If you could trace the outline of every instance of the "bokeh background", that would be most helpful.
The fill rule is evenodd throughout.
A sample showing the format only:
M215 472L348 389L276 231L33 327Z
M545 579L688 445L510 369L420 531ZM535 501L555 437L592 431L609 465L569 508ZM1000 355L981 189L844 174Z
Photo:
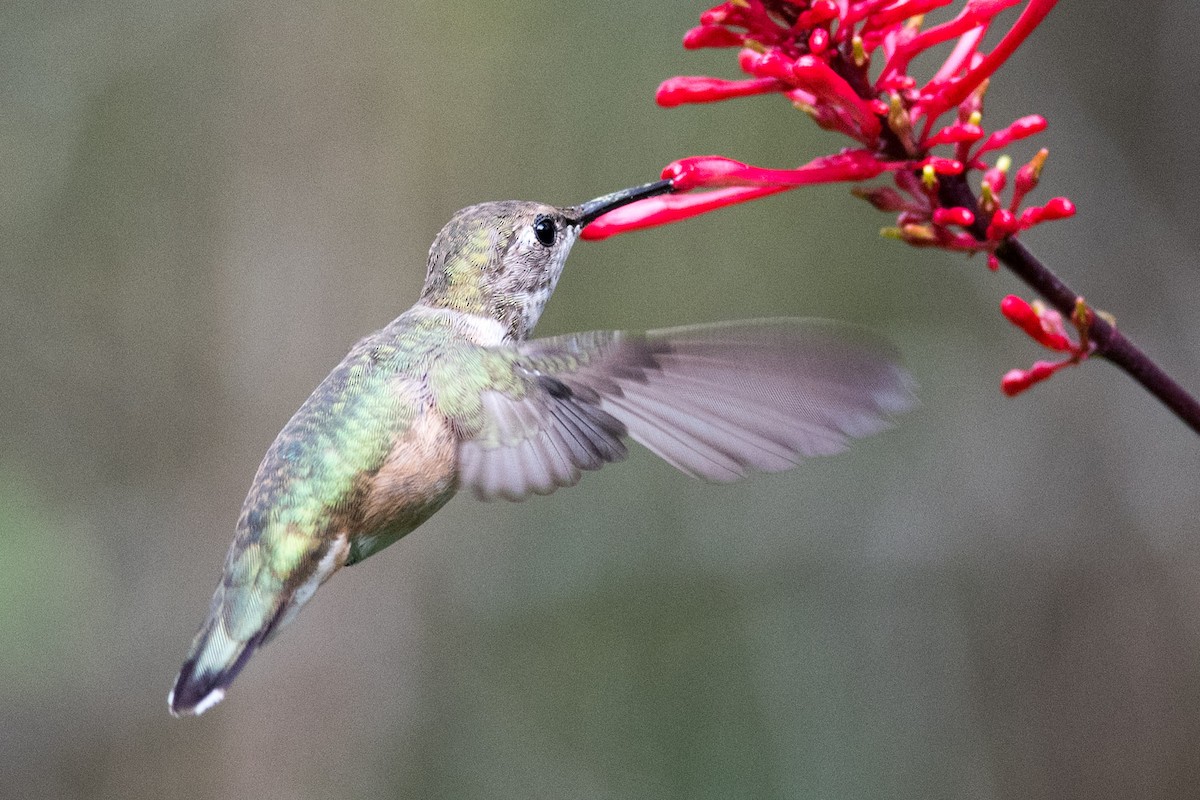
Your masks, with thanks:
M806 189L670 227L578 246L539 332L649 327L765 315L814 315L867 322L897 341L921 386L922 406L894 430L797 471L719 487L693 482L641 451L570 490L519 505L458 499L408 539L330 582L287 633L256 657L222 706L196 721L169 718L164 696L211 595L246 487L274 433L356 338L383 325L416 298L429 241L456 208L485 199L526 198L566 204L651 178L673 158L714 152L765 165L792 166L843 144L773 97L662 111L651 101L658 81L674 74L736 74L730 52L684 53L678 40L705 5L697 2L232 3L213 0L8 1L0 9L0 797L19 798L1004 798L1195 797L1200 775L1200 440L1118 371L1101 362L1064 374L1015 401L999 395L998 376L1043 354L996 312L1000 297L1021 287L976 259L912 250L875 234L888 220L838 187ZM992 84L987 117L995 125L1029 112L1048 116L1051 157L1038 198L1069 194L1082 213L1029 234L1025 241L1186 384L1200 390L1197 162L1200 8L1189 0L1134 2L1063 3Z

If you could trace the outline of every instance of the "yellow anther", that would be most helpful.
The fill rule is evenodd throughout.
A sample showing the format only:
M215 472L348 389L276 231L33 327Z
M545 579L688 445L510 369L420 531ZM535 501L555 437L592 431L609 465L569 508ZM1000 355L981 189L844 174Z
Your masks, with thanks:
M852 38L852 58L856 66L860 68L864 66L867 62L867 55L862 37L857 35Z
M922 170L922 181L927 190L933 190L937 185L937 176L936 171L932 164L926 164Z
M913 223L902 226L902 238L910 242L932 242L937 240L937 236L932 227L925 225Z
M1040 178L1040 174L1043 168L1048 155L1048 149L1042 147L1029 163L1032 170L1035 181Z
M997 198L989 181L983 180L981 183L980 200L981 206L985 211L990 211L995 209L997 202Z
M912 153L912 127L911 120L898 94L891 94L889 102L889 108L887 120L889 127L908 151Z
M812 105L799 101L793 101L793 107L807 114L811 117L816 118L816 110Z

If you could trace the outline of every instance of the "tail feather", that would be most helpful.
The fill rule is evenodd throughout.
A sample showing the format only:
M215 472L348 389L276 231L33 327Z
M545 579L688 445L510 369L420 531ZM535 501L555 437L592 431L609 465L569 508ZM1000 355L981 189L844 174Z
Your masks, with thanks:
M172 715L178 717L202 714L225 698L227 689L254 653L270 634L279 615L248 639L241 641L230 637L219 614L213 616L198 634L168 696L168 705Z
M235 540L221 582L213 596L208 617L195 638L168 698L169 709L174 716L199 715L221 701L230 685L254 653L292 620L313 595L318 587L345 563L349 552L348 537L341 534L328 542L315 537L296 553L282 576L261 560L261 545L242 546Z

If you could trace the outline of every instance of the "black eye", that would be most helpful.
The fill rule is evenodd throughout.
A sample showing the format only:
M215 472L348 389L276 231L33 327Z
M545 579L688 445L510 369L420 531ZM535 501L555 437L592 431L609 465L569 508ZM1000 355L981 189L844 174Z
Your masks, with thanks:
M546 247L550 247L555 243L557 232L557 228L553 220L549 216L541 215L534 220L533 229L534 233L539 243Z

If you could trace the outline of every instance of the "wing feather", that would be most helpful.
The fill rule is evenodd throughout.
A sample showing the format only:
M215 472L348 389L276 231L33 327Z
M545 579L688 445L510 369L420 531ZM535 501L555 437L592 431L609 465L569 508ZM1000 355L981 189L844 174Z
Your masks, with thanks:
M640 334L598 331L536 340L519 345L508 363L513 382L484 392L482 427L460 446L460 482L484 498L502 497L516 500L576 483L583 472L626 457L625 436L634 439L683 472L714 481L733 481L752 471L775 472L792 468L806 457L840 452L853 439L889 428L892 416L914 405L912 380L899 365L895 351L879 338L856 327L815 320L775 319L669 329Z

